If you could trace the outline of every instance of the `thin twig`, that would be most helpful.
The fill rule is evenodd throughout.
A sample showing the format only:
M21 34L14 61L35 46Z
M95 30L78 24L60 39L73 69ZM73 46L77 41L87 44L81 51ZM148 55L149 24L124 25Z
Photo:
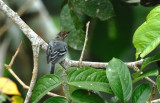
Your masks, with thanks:
M20 44L15 53L12 57L12 58L9 64L11 65L4 64L6 65L4 65L9 72L10 72L13 77L15 77L15 78L20 84L21 85L22 85L24 89L29 89L29 86L26 85L14 72L11 67L18 53L19 53L21 44ZM50 96L61 96L50 92L46 93ZM63 95L62 97L64 97Z
M23 15L24 13L30 6L34 0L28 0L24 5L23 4L21 8L20 6L20 8L17 12L19 16ZM3 33L7 30L12 23L12 21L11 20L7 20L7 21L0 29L0 37L1 37Z
M30 84L30 86L25 99L24 103L28 103L29 102L32 95L32 92L35 85L37 79L38 69L38 62L39 50L40 46L38 45L32 45L33 55L34 69L33 67L32 78Z
M29 86L26 85L14 72L11 68L10 66L5 64L6 69L11 73L13 77L15 77L16 80L21 84L24 89L29 89ZM59 96L63 97L65 96L58 95L54 93L50 92L48 92L47 95L52 96Z
M147 80L156 86L157 84L157 83L148 77L145 77L146 81Z
M6 69L11 73L13 77L15 77L16 80L21 84L24 89L29 89L29 86L26 85L14 72L9 65L5 64ZM58 95L54 93L48 92L47 95L52 96L59 96L63 97L65 96Z
M40 46L41 44L42 49L46 51L48 44L41 38L30 28L28 26L16 13L12 10L1 0L0 1L0 8L6 15L12 19L15 24L17 24L17 25L24 33L27 37L32 43L33 44L38 44L38 42ZM82 66L86 66L96 68L106 68L108 64L109 63L99 62L88 62L83 61ZM64 62L61 63L63 67L72 67L74 66L79 67L79 61L69 60L70 59L65 59ZM143 61L143 59L142 59L138 61L130 62L129 62L125 64L131 69L133 69L133 65L137 66L141 65L141 64Z
M14 78L15 76L15 79L24 87L22 88L28 89L30 89L28 88L30 87L25 84L24 83L14 72L9 65L5 64L4 66L5 66L7 70L11 73Z
M36 45L40 45L42 49L46 51L48 44L40 37L22 20L17 14L18 13L16 13L11 9L1 0L0 1L0 8L7 16L11 18L14 23L17 24L17 25L23 32L31 42L32 44ZM97 68L106 68L108 64L109 63L97 62L87 62L83 61L82 66ZM62 66L67 68L70 67L79 67L79 63L80 63L79 61L69 60L70 59L65 59L64 62L61 63ZM138 66L141 65L142 61L143 63L143 59L140 59L142 60L126 63L125 64L129 67L127 68L133 69L134 66ZM155 82L151 81L149 81L153 83ZM150 79L149 77L148 81Z
M88 21L86 25L86 33L84 45L82 50L81 55L79 60L80 64L80 68L82 63L82 62L84 54L84 53L86 46L88 38L88 32L90 21Z
M11 67L12 66L15 59L20 50L20 49L22 42L21 42L18 47L14 55L13 55L9 65Z
M148 102L151 103L152 100L155 94L155 91L156 87L153 83L152 91Z
M18 53L19 53L22 42L21 42L18 47L15 53L12 57L11 61L10 61L9 65L6 64L4 65L6 68L16 79L23 87L24 88L28 89L26 88L28 88L19 78L13 71L11 68L11 66L12 66L15 59L16 58Z

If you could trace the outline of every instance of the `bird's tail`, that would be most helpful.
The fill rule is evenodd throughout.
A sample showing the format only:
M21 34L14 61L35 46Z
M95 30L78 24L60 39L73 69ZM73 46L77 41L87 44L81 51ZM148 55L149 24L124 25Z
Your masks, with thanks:
M51 63L51 69L50 74L54 74L55 64Z

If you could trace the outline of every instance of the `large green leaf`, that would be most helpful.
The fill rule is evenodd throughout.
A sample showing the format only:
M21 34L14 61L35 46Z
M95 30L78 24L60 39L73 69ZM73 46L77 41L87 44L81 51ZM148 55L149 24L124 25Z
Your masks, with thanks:
M112 93L112 91L108 82L107 78L105 74L105 70L96 69L87 67L82 68L76 69L69 73L68 77L67 78L68 84L78 87L91 90L100 91L106 92L108 93Z
M106 70L106 74L110 85L114 93L119 99L119 100L123 102L127 102L130 98L132 93L132 82L130 73L127 66L120 60L115 58L113 58L109 63Z
M71 97L73 100L72 99L73 103L105 103L105 102L102 98L95 94L89 91L78 89L80 90L76 90L72 93Z
M156 48L160 43L160 25L159 27L160 23L160 6L158 6L158 7L152 10L149 14L147 18L146 22L145 22L138 28L134 34L133 39L133 43L136 49L136 58L138 58L139 54L142 59L144 57Z
M137 78L141 73L143 69L147 66L152 63L160 60L160 52L158 53L154 56L152 57L148 57L143 60L140 70L137 72L132 74L133 78Z
M43 102L44 103L68 103L67 99L63 97L57 97L59 96L55 97L52 97Z
M146 77L151 76L157 76L159 73L157 69L149 69L149 70L145 72L141 75L133 80L133 84L134 83Z
M114 16L113 8L111 2L108 0L71 0L71 1L76 7L80 9L86 14L89 16L93 17L97 17L102 20L106 20L112 17L113 16Z
M157 85L157 87L160 95L160 76L157 76L157 81L156 79Z
M84 31L82 29L83 26L81 22L77 16L75 12L74 12L72 7L68 8L70 7L67 5L65 5L62 9L61 11L60 18L62 28L65 29L65 30L70 32L68 36L67 41L68 45L74 49L79 50L81 50L83 48L84 38L85 34L84 36Z
M149 98L151 93L151 89L149 85L145 84L140 84L142 85L137 86L132 95L132 103L146 103L146 102Z
M55 75L51 74L47 75L46 75L40 78L37 82L34 88L32 96L32 101L33 103L37 103L45 94L56 87L61 84L61 82L60 78Z

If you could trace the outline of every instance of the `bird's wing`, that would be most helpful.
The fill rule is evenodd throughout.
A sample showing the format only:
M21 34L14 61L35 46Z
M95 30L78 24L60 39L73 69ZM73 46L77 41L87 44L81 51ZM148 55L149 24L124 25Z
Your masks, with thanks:
M52 63L56 63L60 58L66 54L67 50L67 44L65 42L59 41L54 41L54 43L52 42L51 44L50 42L47 48L47 63L52 62Z

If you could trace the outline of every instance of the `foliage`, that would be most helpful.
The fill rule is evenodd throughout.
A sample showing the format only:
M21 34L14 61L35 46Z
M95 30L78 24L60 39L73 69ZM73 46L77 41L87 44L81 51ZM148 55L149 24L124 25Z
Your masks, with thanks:
M34 89L33 92L32 97L32 101L33 103L37 103L45 94L59 85L60 85L61 81L60 78L55 75L49 74L50 75L46 75L40 78L36 84Z
M160 94L160 76L157 76L157 87Z
M67 103L69 102L65 99L67 98L61 97L60 97L56 96L58 97L53 97L48 99L45 101L43 102L46 103Z
M47 92L48 92L60 85L67 85L70 87L75 87L74 90L70 90L71 98L72 102L81 103L104 103L106 99L102 98L99 94L102 92L114 95L110 101L113 102L117 102L117 98L121 102L125 103L131 101L134 103L145 103L150 98L151 92L151 87L147 84L141 84L136 87L134 91L133 90L134 83L138 82L144 78L150 76L157 76L157 90L160 91L160 78L159 74L158 69L154 69L150 68L147 70L145 70L148 65L152 63L160 60L160 53L156 53L152 57L143 58L146 56L150 53L157 47L159 46L160 42L160 6L155 7L148 15L146 20L135 32L133 38L133 44L136 49L136 60L139 56L144 59L139 71L135 73L133 73L131 78L131 73L125 63L119 59L115 58L111 59L108 64L105 70L95 68L87 67L83 67L77 68L79 67L68 68L65 72L65 76L63 76L63 70L57 70L56 75L46 75L40 78L37 83L33 91L32 102L34 103L38 102L41 98L45 96ZM68 2L63 5L60 15L61 27L66 30L71 32L67 41L69 46L73 49L78 51L82 50L85 37L85 28L84 30L86 20L82 17L87 17L92 20L97 17L102 22L107 19L109 26L112 26L111 30L115 30L112 25L116 25L115 19L109 19L114 16L114 12L112 4L109 0L68 0ZM56 102L58 103L62 101L67 103L68 98L66 99L63 97L53 97L45 101L45 103ZM109 36L114 40L119 36ZM96 34L101 36L102 35L98 32L100 34ZM117 30L113 33L118 32ZM122 40L119 42L123 42Z
M160 29L159 25L160 21L159 23L160 11L159 13L160 9L160 6L158 6L149 13L146 20L136 31L133 37L133 43L136 49L136 58L138 58L139 54L141 58L143 58L152 51L159 45L160 41L160 35L159 33Z
M144 84L140 84L142 85L137 86L132 95L132 103L145 103L149 98L151 93L151 89L149 85Z
M20 93L18 89L16 84L11 80L10 79L5 77L1 77L0 80L0 103L2 102L6 102L8 99L8 101L12 100L12 102L10 103L23 103L23 98L22 98ZM8 95L13 95L10 97L8 97Z
M114 58L109 62L109 63L106 69L106 74L109 81L109 83L114 93L119 99L119 100L123 102L127 102L130 98L132 94L132 82L130 73L127 67L121 60Z

